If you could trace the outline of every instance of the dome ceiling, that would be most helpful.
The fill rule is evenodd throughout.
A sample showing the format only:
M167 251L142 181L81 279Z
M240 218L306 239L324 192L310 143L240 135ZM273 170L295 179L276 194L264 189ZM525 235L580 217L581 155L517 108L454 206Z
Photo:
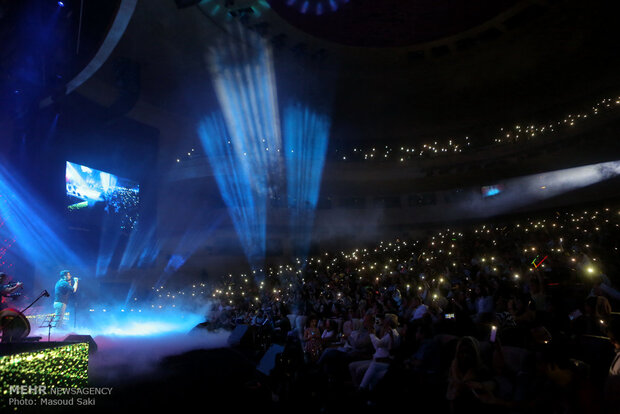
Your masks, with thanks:
M332 42L359 47L386 47L409 46L434 41L469 30L494 18L517 4L518 0L480 0L473 2L469 0L379 0L269 0L270 6L279 16L297 28L309 34Z

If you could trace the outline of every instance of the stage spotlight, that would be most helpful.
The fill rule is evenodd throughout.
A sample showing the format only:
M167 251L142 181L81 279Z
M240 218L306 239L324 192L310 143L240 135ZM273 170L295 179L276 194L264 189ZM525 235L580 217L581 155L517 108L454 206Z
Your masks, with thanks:
M59 3L57 3L59 7L63 7L65 6L64 2L60 1L57 2Z
M224 118L221 113L214 113L204 119L199 128L199 135L215 176L222 197L227 207L243 249L249 262L253 268L259 268L264 260L266 247L266 196L265 185L266 177L261 177L259 168L246 158L241 156L233 149Z
M271 47L264 39L254 33L250 32L241 25L237 24L231 27L231 36L219 39L211 49L207 56L215 91L223 114L229 137L227 141L231 146L240 165L250 169L251 183L257 193L274 193L278 187L282 171L281 158L279 151L282 147L274 63Z
M295 253L304 259L309 249L314 221L314 213L318 200L321 181L329 137L329 131L331 123L328 116L318 112L309 106L299 103L288 105L284 113L285 156L287 172L287 182L288 204L291 214L290 224Z
M212 76L213 84L222 112L205 117L199 128L199 135L215 175L223 199L227 206L247 258L253 268L260 268L265 256L266 214L266 204L268 196L276 194L281 185L283 168L281 153L282 144L274 65L271 47L264 39L237 24L231 27L231 36L219 39L206 56Z

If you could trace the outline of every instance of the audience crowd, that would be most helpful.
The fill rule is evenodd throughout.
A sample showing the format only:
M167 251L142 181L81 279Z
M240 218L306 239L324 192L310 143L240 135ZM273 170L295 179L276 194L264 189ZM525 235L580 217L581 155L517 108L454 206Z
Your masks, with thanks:
M620 292L614 284L620 240L620 207L612 207L542 214L538 219L514 219L438 231L412 241L400 239L348 252L325 252L287 266L269 270L262 281L229 275L212 294L217 304L208 317L211 328L232 328L238 324L251 325L256 345L266 349L273 341L286 344L273 372L274 399L292 398L300 388L326 384L319 395L326 396L335 389L352 392L371 406L394 406L418 396L421 406L455 413L497 409L513 412L611 412L620 411L620 321L616 314ZM322 379L301 386L303 373Z

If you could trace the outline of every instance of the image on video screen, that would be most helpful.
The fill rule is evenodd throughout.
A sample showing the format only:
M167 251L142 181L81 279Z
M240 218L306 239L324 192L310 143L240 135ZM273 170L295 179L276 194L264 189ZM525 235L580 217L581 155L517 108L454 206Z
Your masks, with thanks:
M497 185L485 186L484 185L481 189L482 195L484 197L492 197L497 195L503 192L504 190L504 186L500 184Z
M138 219L139 189L138 183L115 175L70 162L66 162L66 193L69 199L68 206L69 211L76 211L101 206L106 213L115 215L119 218L121 230L131 230L136 224Z

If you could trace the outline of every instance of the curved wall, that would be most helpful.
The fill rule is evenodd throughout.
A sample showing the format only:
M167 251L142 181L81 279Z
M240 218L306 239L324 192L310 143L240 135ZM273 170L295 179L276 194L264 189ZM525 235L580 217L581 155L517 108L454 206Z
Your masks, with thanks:
M328 162L325 167L320 197L316 211L313 247L349 248L387 237L412 235L432 227L487 219L494 216L533 211L620 197L619 179L602 180L587 186L573 185L547 196L513 195L511 201L503 202L501 197L482 199L480 186L507 183L506 191L522 186L533 179L521 177L611 161L620 160L620 143L616 138L616 131L620 130L620 121L610 117L588 130L575 130L560 139L489 148L453 157L441 157L406 167L382 162ZM179 247L188 230L188 220L193 229L208 229L181 270L188 273L218 274L236 270L247 270L235 231L205 157L178 164L164 179L158 207L158 229L164 238L160 266L164 266L172 255L179 253ZM268 209L267 248L268 260L277 262L291 255L289 212L284 198L272 198ZM541 176L556 181L563 173Z

